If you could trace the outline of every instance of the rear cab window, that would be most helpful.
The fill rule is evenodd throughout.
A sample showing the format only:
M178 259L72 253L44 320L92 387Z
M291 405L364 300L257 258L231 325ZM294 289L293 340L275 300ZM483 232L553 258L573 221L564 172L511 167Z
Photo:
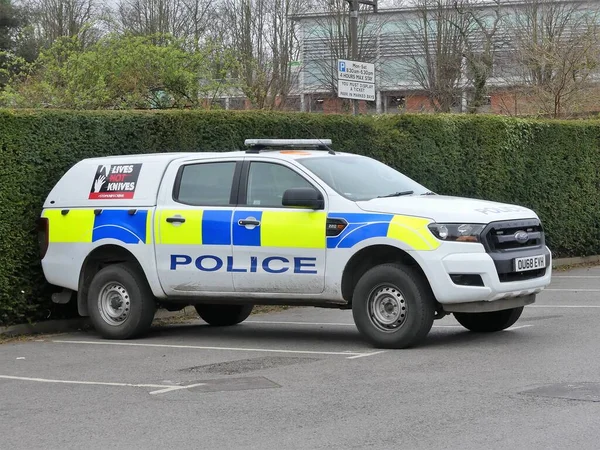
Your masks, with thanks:
M303 177L295 171L287 166L271 162L266 162L252 161L249 168L247 188L247 196L246 203L248 206L263 207L283 207L282 202L284 192L289 189L294 188L304 188L315 187Z

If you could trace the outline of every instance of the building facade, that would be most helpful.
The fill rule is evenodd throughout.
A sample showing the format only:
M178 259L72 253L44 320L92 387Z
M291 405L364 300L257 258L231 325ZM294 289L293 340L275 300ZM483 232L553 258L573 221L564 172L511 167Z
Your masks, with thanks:
M360 102L361 113L382 113L430 111L465 112L472 109L481 112L518 115L552 111L552 105L562 98L574 104L578 89L582 97L572 109L591 111L596 109L595 86L599 71L600 49L597 32L599 1L575 0L523 0L479 3L475 6L452 6L427 10L413 6L379 11L361 10L359 17L359 61L373 63L376 70L376 102ZM337 98L337 59L350 59L348 23L348 12L338 13L329 11L292 17L298 24L300 52L297 82L293 94L299 96L300 110L314 112L343 112L351 109L348 101Z

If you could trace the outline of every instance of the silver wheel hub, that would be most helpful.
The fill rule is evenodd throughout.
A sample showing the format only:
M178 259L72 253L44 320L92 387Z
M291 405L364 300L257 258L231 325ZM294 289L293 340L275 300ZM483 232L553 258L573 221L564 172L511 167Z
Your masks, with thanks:
M98 304L99 311L103 320L107 323L114 326L122 324L127 318L130 312L130 297L126 289L121 284L114 282L105 285L102 289L100 293Z
M369 313L371 320L375 326L384 331L393 331L398 328L404 323L407 313L407 305L404 297L400 291L395 287L391 285L384 285L376 288L371 294L369 298Z

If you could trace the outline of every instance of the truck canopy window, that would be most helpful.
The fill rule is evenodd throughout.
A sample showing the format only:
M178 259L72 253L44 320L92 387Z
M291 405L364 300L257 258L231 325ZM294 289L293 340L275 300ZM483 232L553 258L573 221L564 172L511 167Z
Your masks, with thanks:
M230 203L230 197L236 164L236 162L218 162L191 164L183 167L179 178L179 184L175 189L174 199L179 202L191 205L202 206L228 206Z

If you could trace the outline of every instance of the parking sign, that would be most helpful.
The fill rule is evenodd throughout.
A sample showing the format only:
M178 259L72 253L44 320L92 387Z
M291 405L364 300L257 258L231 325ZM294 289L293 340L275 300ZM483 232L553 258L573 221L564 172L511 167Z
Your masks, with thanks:
M375 101L375 71L374 64L340 59L338 62L338 97L359 100Z

